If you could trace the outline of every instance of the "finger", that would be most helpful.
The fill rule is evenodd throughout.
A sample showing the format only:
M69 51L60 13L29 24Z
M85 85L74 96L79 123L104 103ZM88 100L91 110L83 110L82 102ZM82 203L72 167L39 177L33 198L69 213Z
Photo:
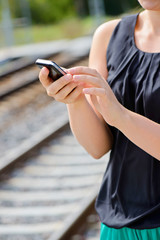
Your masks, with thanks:
M95 105L97 104L97 96L92 94L91 96L90 94L90 98L94 106Z
M62 101L63 100L73 91L74 91L74 90L77 86L77 84L73 82L72 82L68 84L56 94L55 94L54 98L58 101Z
M43 86L44 87L46 88L47 87L53 82L51 78L48 77L49 71L46 67L43 67L40 71L39 75L39 79Z
M98 99L97 100L98 96L96 95L92 95L94 94L90 95L87 96L90 96L91 101L93 106L93 108L97 115L98 114L98 116L102 117L99 115L99 113L101 113L100 105Z
M47 94L50 96L54 96L56 94L68 84L72 81L72 75L68 74L66 74L57 80L53 82L47 87Z
M102 97L106 96L106 93L104 89L102 88L84 88L83 91L84 94L94 95L97 96Z
M68 72L73 75L85 74L93 76L98 76L99 78L100 74L96 71L98 70L91 68L85 66L81 66L79 67L75 67L68 69Z
M83 86L78 86L65 98L65 102L69 104L69 103L73 103L74 101L78 99L78 97L82 94Z
M76 82L81 82L92 85L93 87L93 85L98 87L99 85L99 78L95 77L96 76L84 75L74 75L73 77L73 81Z
M65 74L65 75L58 79L59 80L54 81L54 84L53 82L52 87L54 91L54 93L58 93L56 92L59 91L63 88L69 83L73 80L73 78L71 74Z

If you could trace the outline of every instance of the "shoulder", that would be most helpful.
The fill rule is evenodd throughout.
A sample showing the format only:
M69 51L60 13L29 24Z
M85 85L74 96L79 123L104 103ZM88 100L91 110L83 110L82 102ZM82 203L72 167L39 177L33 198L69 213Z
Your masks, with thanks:
M121 20L122 19L116 19L104 23L97 28L93 36L93 38L91 48L91 52L95 51L94 52L98 55L102 53L105 56L107 48L113 32L115 28Z
M99 26L96 30L94 34L90 51L89 62L89 66L96 69L105 79L107 78L107 74L108 74L106 67L106 53L109 41L114 30L116 26L120 21L120 19L116 19L105 23Z
M103 33L112 32L116 26L121 20L122 19L116 19L109 21L102 24L97 28L95 32L96 34L101 33Z
M97 28L95 32L93 37L93 41L99 41L102 42L100 41L104 42L105 41L107 45L107 41L108 43L110 39L113 32L115 28L121 20L122 19L114 19L116 20L112 20L104 23Z

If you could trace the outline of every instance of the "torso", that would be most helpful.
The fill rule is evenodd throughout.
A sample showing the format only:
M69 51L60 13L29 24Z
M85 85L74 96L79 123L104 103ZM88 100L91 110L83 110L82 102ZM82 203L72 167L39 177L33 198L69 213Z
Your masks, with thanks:
M120 228L126 226L134 228L151 228L160 226L160 190L158 186L160 185L160 165L159 161L155 159L130 141L116 128L110 128L114 137L114 144L111 153L110 161L104 176L102 186L96 204L96 208L100 216L102 222L109 226L116 228ZM160 114L158 114L160 98L160 70L159 66L160 62L160 53L149 53L148 48L143 51L135 44L134 37L136 26L138 22L138 15L135 15L126 17L115 27L107 49L107 56L108 82L111 88L118 100L123 106L132 111L142 115L160 124Z

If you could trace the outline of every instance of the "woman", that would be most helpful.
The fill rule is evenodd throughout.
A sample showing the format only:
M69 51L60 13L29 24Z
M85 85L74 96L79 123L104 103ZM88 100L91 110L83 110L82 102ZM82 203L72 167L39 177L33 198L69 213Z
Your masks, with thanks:
M48 95L53 97L57 100L67 104L71 128L77 139L94 158L98 159L110 150L111 150L110 160L106 170L98 197L96 201L96 208L102 222L101 229L101 240L120 239L126 240L135 239L160 239L160 129L160 114L159 110L160 98L160 0L139 0L140 4L145 10L138 14L105 23L98 28L94 34L89 61L89 67L78 67L66 70L68 74L53 83L48 77L48 70L44 67L40 73L40 80L47 91Z

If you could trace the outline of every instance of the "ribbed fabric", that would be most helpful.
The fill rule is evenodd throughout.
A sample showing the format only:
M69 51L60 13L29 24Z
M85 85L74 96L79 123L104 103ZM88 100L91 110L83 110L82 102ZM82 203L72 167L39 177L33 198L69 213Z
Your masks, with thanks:
M133 229L125 227L124 227L120 229L111 228L106 226L107 225L101 224L101 227L100 240L159 240L160 238L160 228L148 229L138 230L140 229Z

